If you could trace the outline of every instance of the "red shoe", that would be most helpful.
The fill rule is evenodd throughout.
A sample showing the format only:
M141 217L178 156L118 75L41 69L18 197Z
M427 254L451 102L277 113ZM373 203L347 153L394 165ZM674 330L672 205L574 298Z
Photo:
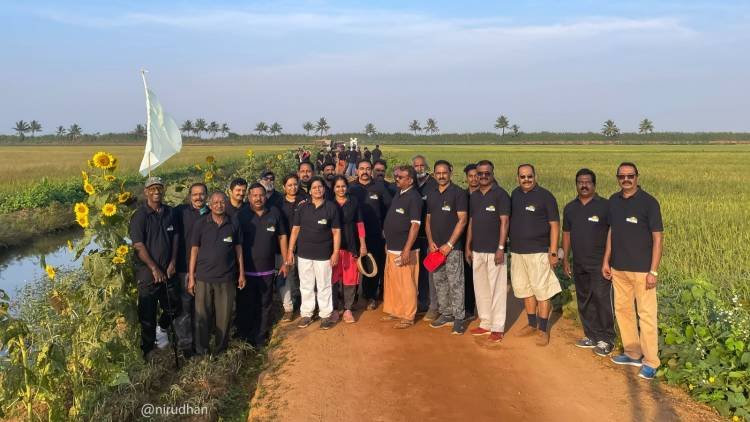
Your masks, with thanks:
M503 332L492 332L488 338L487 341L491 343L499 343L503 338L504 337Z
M491 331L484 329L480 327L476 327L469 330L469 331L472 336L477 336L490 335Z

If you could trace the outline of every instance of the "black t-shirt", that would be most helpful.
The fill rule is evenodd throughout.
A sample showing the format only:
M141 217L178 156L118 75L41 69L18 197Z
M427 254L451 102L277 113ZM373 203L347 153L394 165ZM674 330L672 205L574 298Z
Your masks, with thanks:
M609 222L611 226L611 240L612 244L611 267L617 270L637 272L649 272L651 268L651 257L653 245L652 232L663 232L663 223L658 201L652 196L639 188L635 194L629 198L625 199L619 191L609 198Z
M373 162L378 160L380 159L382 155L382 151L378 148L376 148L372 150L372 158Z
M300 190L296 196L294 202L290 202L284 197L281 209L283 222L285 226L287 233L291 233L291 228L293 224L294 220L294 215L300 203L306 201L310 199L309 195L304 192Z
M339 207L339 212L341 220L341 241L340 250L345 250L350 252L355 255L359 255L359 239L356 225L363 221L362 214L362 209L356 197L349 195L347 201L342 205L337 202L334 203Z
M366 185L360 184L358 181L351 184L349 188L350 195L356 197L360 205L361 210L366 232L366 237L372 239L376 238L381 240L383 223L388 208L385 204L389 204L392 200L392 195L383 182L373 180Z
M549 191L538 185L528 192L524 192L519 186L513 190L511 196L511 215L509 232L511 252L524 254L549 252L550 240L550 222L559 221L559 212L556 200Z
M387 250L402 251L408 238L409 231L413 222L421 223L421 219L423 206L423 201L417 189L413 186L405 192L399 192L393 199L390 207L386 215L384 226L384 232Z
M440 192L439 187L430 194L427 199L427 214L430 215L430 228L433 240L439 247L449 241L454 229L458 222L458 212L467 212L468 208L468 197L466 191L451 182L447 187L444 192ZM462 241L460 236L454 246L455 249L461 250Z
M190 245L199 247L196 263L195 274L196 279L204 282L213 283L231 282L237 279L238 271L235 245L242 245L242 233L235 218L224 215L221 226L213 220L211 213L196 221Z
M279 249L279 236L288 235L282 214L277 208L265 208L261 217L249 207L240 211L237 216L238 223L242 232L243 246L243 258L246 272L261 272L275 269L275 254Z
M266 200L265 207L270 208L276 208L280 211L283 204L284 199L284 195L282 195L278 190L273 190L270 196ZM250 208L249 205L248 203L248 208Z
M573 260L576 265L600 268L604 254L609 227L609 201L595 194L589 202L585 205L577 198L568 203L564 208L563 217L563 232L570 232L571 243L573 254Z
M510 216L511 201L509 196L504 189L493 183L487 193L483 193L479 189L470 194L470 204L469 208L470 212L472 235L471 250L483 253L495 253L499 246L501 225L500 224L500 215Z
M192 204L182 204L173 209L178 222L180 236L179 237L179 242L176 269L177 273L187 273L189 270L188 266L190 257L192 230L196 221L204 215L211 212L206 205L200 209L195 209Z
M427 200L432 191L437 189L437 184L436 180L431 176L433 175L428 175L426 179L422 185L417 184L417 188L420 195L423 201L423 205L422 212L420 220L424 224L427 212ZM424 238L426 239L425 225L421 224L419 230L418 237Z
M367 150L363 152L363 156L365 160L370 161L372 156L371 152L368 150Z
M246 202L242 202L240 206L236 207L232 204L230 200L227 200L227 202L225 208L225 214L230 217L234 217L241 209L246 208L250 205Z
M347 162L350 163L355 163L359 160L360 156L360 152L355 150L351 151L349 151L347 158Z
M178 221L173 210L170 206L162 204L159 212L156 211L144 204L135 211L130 221L129 236L133 243L143 243L149 255L161 271L165 273L171 260L173 244L178 241L179 230ZM144 282L154 282L152 273L148 266L139 259L136 253L134 260L136 280Z
M297 254L300 258L322 261L330 259L333 252L333 238L332 229L340 229L340 218L338 206L326 199L320 206L316 207L311 200L300 205L295 213L293 226L299 226L300 228L296 246Z

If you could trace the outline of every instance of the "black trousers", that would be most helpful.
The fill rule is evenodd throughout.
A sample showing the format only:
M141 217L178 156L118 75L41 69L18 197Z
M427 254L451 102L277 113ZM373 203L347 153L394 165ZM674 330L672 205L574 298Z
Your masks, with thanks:
M475 298L473 278L473 270L471 266L464 260L464 269L465 291L464 297L466 317L467 319L475 316L476 298Z
M159 325L164 329L168 328L170 323L180 312L179 282L177 278L175 277L163 283L157 283L138 281L138 312L141 329L141 348L145 356L149 352L155 347L157 318L159 306L162 310L162 315L159 321Z
M194 342L197 355L204 355L210 352L210 340L213 333L216 354L221 353L227 348L229 341L229 333L232 323L231 319L236 293L236 283L230 281L217 283L210 283L197 279L195 289L195 324Z
M377 268L377 274L373 277L362 276L362 287L363 295L366 300L382 300L383 292L383 276L385 268L385 241L381 238L372 238L368 237L365 239L368 251L373 255Z
M574 263L573 268L577 302L579 313L585 336L596 342L603 341L614 345L615 334L612 295L612 285L610 281L603 278L600 266L582 266Z
M357 285L344 285L342 280L341 282L334 283L332 287L332 298L334 310L342 309L346 310L352 310L353 308L358 287Z
M274 274L260 276L247 276L245 289L237 290L235 320L236 336L241 339L257 347L264 346L269 337L272 323Z

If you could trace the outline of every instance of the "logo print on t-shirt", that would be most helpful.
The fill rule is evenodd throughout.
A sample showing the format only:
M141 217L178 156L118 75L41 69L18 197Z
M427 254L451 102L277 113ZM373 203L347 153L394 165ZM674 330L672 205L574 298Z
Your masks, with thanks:
M485 210L491 212L493 212L497 209L493 206L495 205L491 205L487 207L486 206Z
M376 200L378 199L378 195L376 194L372 194L371 196L370 194L370 199Z
M532 212L535 212L536 209L534 205L529 205L525 207L525 210Z
M268 226L266 230L270 232L275 232L275 226L271 225L272 226Z
M637 224L638 222L638 221L637 217L634 216L626 218L626 221L630 223Z
M403 208L397 208L395 211L395 212L400 214L404 214L405 212Z
M444 211L451 211L451 208L449 204L448 203L444 203L441 209Z
M589 216L588 221L589 221L597 223L599 222L599 217L596 215L594 215L590 217Z
M318 224L325 225L327 224L327 219L320 219L319 221L318 219Z
M231 243L232 241L232 236L228 236L223 239L224 242Z
M427 200L427 195L423 195L425 196L422 196L422 200Z
M166 230L167 231L173 231L174 229L172 225L171 225L167 227Z

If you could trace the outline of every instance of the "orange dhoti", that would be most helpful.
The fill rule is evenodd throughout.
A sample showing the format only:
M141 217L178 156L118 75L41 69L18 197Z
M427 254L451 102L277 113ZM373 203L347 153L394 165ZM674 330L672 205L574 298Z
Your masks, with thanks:
M406 320L413 321L417 310L417 295L419 268L419 259L418 250L412 250L410 254L409 265L398 266L395 261L400 255L388 251L386 254L386 262L384 274L384 292L383 311L388 314Z

